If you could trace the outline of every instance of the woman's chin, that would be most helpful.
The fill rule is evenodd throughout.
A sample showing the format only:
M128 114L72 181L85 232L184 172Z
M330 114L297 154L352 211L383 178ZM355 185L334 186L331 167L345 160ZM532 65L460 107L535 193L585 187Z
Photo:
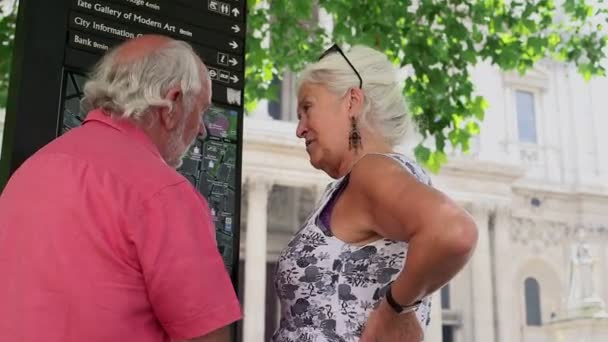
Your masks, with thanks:
M320 169L320 158L318 158L314 153L310 153L309 151L309 161L312 166L317 169Z

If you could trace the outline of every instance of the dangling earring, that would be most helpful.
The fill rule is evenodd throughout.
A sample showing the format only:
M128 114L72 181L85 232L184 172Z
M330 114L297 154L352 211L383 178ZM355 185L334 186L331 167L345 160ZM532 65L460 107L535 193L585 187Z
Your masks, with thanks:
M362 147L361 138L361 136L357 127L357 123L355 118L351 116L350 121L351 119L351 130L349 134L349 150L350 150L354 149L356 154L358 151L358 149Z

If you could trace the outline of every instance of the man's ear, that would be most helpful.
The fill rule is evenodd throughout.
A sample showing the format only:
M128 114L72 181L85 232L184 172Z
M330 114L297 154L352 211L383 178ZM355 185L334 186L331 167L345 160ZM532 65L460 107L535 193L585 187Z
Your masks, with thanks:
M159 116L161 124L166 130L170 131L177 127L180 119L178 116L179 110L179 106L181 105L182 93L181 89L177 87L170 88L164 99L172 103L172 110L168 107L161 107L159 110Z

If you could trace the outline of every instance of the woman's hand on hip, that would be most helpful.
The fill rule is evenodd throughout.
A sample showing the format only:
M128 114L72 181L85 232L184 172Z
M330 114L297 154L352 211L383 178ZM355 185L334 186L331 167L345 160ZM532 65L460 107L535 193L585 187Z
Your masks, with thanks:
M415 312L410 312L399 316L390 306L384 298L380 304L370 315L367 321L359 342L419 342L423 340L423 331L417 318Z

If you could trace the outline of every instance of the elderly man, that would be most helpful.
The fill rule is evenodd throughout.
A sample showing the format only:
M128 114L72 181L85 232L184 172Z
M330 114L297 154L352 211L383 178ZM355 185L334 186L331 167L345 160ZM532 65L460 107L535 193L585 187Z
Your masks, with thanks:
M83 125L54 140L26 161L13 175L0 198L0 341L24 342L189 341L229 341L228 325L240 318L241 311L231 283L215 244L214 229L207 204L190 183L175 170L194 139L204 131L201 114L211 105L211 83L205 66L186 43L159 36L149 35L130 40L110 52L100 61L85 88L85 102L91 109Z

